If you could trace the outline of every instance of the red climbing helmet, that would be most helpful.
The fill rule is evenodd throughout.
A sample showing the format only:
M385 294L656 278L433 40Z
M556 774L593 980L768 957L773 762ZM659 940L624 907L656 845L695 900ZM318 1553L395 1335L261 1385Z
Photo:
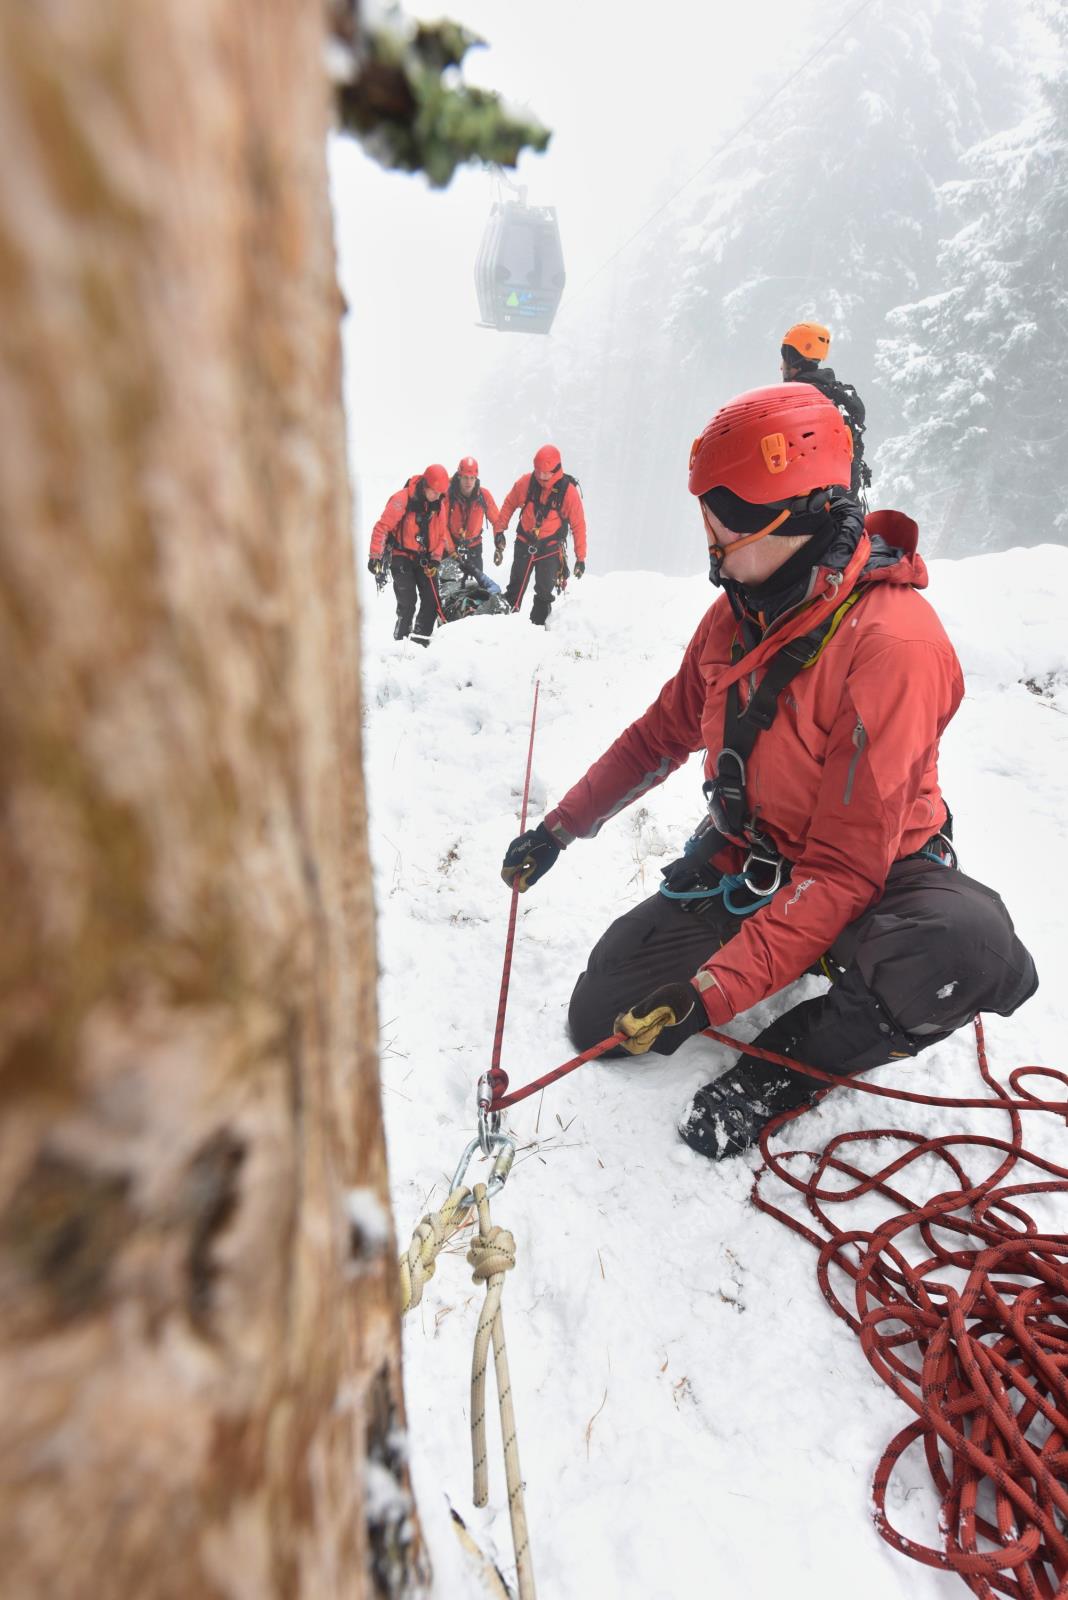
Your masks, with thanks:
M478 461L472 456L466 456L460 460L457 470L458 476L466 476L477 477L479 472Z
M561 458L559 450L554 445L546 444L539 448L533 459L534 472L546 474L554 473L561 468Z
M751 505L785 507L795 499L832 486L851 487L852 437L837 407L812 385L800 383L755 389L739 395L720 408L693 443L689 463L689 489L696 497L722 487Z
M448 472L442 464L430 464L423 473L423 482L425 487L440 494L448 490L450 481Z

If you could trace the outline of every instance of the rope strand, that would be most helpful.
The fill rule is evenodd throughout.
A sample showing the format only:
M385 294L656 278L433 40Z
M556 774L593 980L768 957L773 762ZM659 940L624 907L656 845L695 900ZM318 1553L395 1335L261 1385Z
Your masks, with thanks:
M491 1059L491 1072L497 1072L499 1068L508 997L519 893L518 873L512 885L510 908L497 1016ZM520 833L526 831L527 813L540 684L540 678L535 681L534 694L520 824Z

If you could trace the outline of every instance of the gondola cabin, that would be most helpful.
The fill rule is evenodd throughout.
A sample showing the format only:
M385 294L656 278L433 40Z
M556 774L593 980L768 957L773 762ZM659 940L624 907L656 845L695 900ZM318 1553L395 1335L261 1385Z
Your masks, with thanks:
M562 296L566 277L555 207L533 207L514 201L495 201L477 255L475 274L482 325L501 331L548 334Z

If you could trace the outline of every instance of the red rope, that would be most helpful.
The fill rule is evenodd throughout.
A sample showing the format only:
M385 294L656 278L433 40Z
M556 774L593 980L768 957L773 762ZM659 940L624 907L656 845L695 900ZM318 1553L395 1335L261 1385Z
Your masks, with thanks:
M624 1034L616 1033L511 1094L498 1095L495 1087L493 1100L489 1109L491 1113L503 1110L527 1098L540 1089L566 1075L580 1066L602 1055L625 1038ZM498 1075L507 1088L507 1075L502 1071Z
M873 1369L917 1416L890 1441L873 1476L874 1519L879 1533L893 1548L930 1566L957 1572L976 1596L1008 1595L1017 1600L1068 1600L1068 1234L1043 1229L1020 1203L1023 1196L1068 1196L1068 1170L1023 1147L1021 1112L1046 1111L1068 1120L1068 1101L1043 1100L1023 1085L1026 1077L1046 1077L1068 1088L1068 1074L1034 1065L1010 1073L1011 1096L990 1074L981 1020L975 1019L979 1071L990 1097L937 1097L841 1078L710 1029L704 1031L722 1043L836 1086L909 1103L938 1107L996 1109L1009 1117L1010 1139L969 1133L928 1137L895 1127L839 1133L820 1151L772 1152L769 1139L811 1107L811 1103L771 1120L758 1140L764 1164L755 1176L752 1197L757 1207L806 1239L818 1250L817 1281L832 1310L854 1330ZM893 1527L886 1505L891 1480L903 1452L921 1442L940 1507L943 1549L918 1543ZM621 1042L617 1033L513 1094L494 1100L493 1110L506 1108ZM898 1175L928 1156L936 1162L936 1193L920 1200L897 1187ZM907 1147L869 1172L844 1157L845 1148L890 1138ZM760 1186L770 1175L802 1198L816 1226L810 1226L769 1201ZM866 1226L838 1227L827 1209L864 1199ZM968 1176L967 1152L995 1151L1002 1159L986 1177ZM1034 1170L1030 1181L1007 1185L1005 1180L1020 1163ZM885 1201L885 1215L873 1226L868 1219L873 1196ZM849 1180L845 1187L823 1186L829 1173ZM852 1280L852 1310L845 1301L843 1276ZM790 1167L804 1159L803 1175Z
M894 1127L838 1134L820 1151L771 1152L768 1140L806 1108L779 1116L760 1135L764 1165L754 1178L753 1203L815 1245L819 1286L833 1311L853 1328L872 1367L917 1416L889 1442L874 1474L873 1495L876 1527L891 1547L932 1567L955 1571L978 1597L1002 1594L1029 1600L1068 1596L1068 1235L1043 1229L1019 1202L1024 1195L1068 1195L1068 1170L1024 1148L1020 1111L1042 1110L1065 1117L1068 1102L1041 1100L1022 1085L1026 1076L1043 1076L1068 1086L1068 1073L1027 1065L1008 1077L1015 1099L990 1075L981 1021L975 1019L979 1071L993 1098L952 1100L881 1089L850 1078L850 1087L928 1105L988 1106L1009 1116L1010 1139L968 1133L928 1137ZM943 1549L917 1543L893 1527L885 1502L901 1454L921 1442L940 1507ZM827 1209L873 1195L886 1202L881 1220L861 1227L840 1228ZM800 1194L817 1226L808 1226L766 1198L760 1185L770 1175ZM935 1158L937 1192L919 1200L897 1187L898 1175L927 1157ZM869 1172L843 1157L845 1148L890 1138L907 1146ZM986 1177L969 1176L966 1158L981 1151L996 1151L1002 1159ZM853 1281L852 1311L835 1285L832 1270ZM1005 1180L1020 1163L1032 1169L1029 1181L1008 1185ZM829 1173L849 1179L846 1187L823 1186ZM804 1176L790 1170L797 1158L807 1161ZM747 1046L747 1053L785 1060ZM788 1063L819 1078L828 1075Z
M496 1025L491 1057L490 1082L492 1092L495 1097L501 1088L507 1088L507 1076L499 1069L509 988L519 891L519 874L515 875L512 886L511 901ZM520 833L526 831L527 813L540 683L538 678L535 683L530 732L520 823Z

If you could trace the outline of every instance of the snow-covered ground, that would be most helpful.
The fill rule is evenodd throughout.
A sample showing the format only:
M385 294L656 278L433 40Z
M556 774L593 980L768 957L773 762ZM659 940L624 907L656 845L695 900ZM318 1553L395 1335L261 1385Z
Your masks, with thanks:
M887 1442L911 1415L871 1371L852 1332L828 1310L816 1284L814 1251L748 1203L756 1156L715 1166L681 1145L674 1124L694 1088L721 1072L732 1057L700 1037L674 1056L588 1066L506 1115L521 1152L493 1216L516 1235L518 1264L505 1283L504 1308L535 1568L541 1600L676 1600L691 1595L949 1600L963 1584L898 1556L881 1541L870 1518L871 1473ZM542 683L530 811L535 822L669 678L713 593L703 577L591 573L557 604L547 633L516 617L473 619L439 630L429 651L391 642L392 598L364 589L366 730L381 969L382 1069L395 1213L402 1248L421 1215L438 1204L474 1123L474 1082L489 1064L509 901L498 864L517 828L534 681ZM1001 891L1044 980L1038 994L1014 1019L986 1021L992 1067L1003 1082L1018 1063L1063 1064L1068 997L1060 969L1068 943L1068 548L1046 547L933 565L930 591L962 658L969 693L943 744L942 773L964 868ZM520 903L503 1063L515 1087L570 1057L565 1005L589 947L612 918L651 892L702 812L696 759L589 843L577 843ZM495 1403L490 1414L491 1501L485 1512L471 1508L468 1412L470 1349L481 1296L457 1244L405 1325L406 1385L414 1476L442 1600L484 1595L447 1525L446 1495L511 1580L514 1573ZM1002 1116L894 1106L842 1091L790 1129L787 1145L821 1143L836 1130L894 1120L911 1129L1006 1131ZM982 1093L969 1029L913 1062L884 1069L876 1078L951 1095ZM890 1509L903 1530L938 1543L923 1464L905 1457ZM1037 1114L1024 1120L1031 1148L1065 1159L1064 1126ZM732 1025L747 1038L789 1002L780 996Z

